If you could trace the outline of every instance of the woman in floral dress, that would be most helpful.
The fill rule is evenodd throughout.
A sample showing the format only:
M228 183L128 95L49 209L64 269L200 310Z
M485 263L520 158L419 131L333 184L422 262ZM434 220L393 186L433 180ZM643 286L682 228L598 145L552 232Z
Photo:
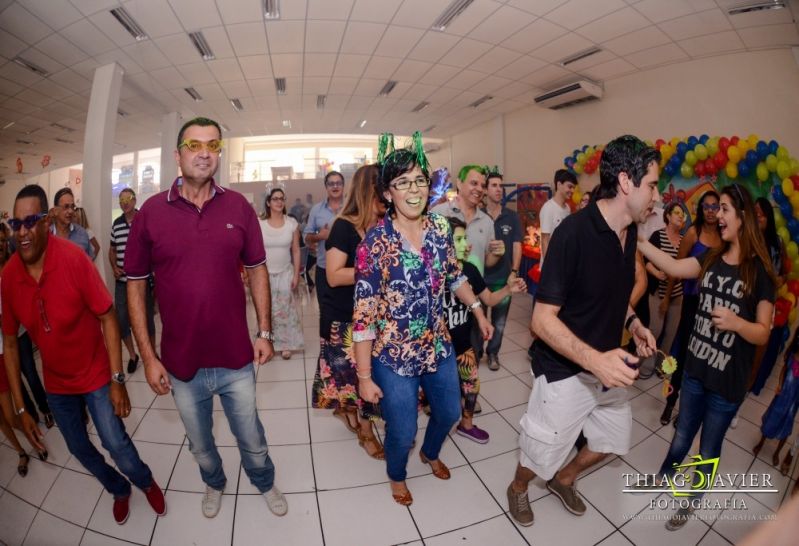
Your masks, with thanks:
M375 187L378 171L376 165L366 165L357 170L353 177L351 190L339 216L333 223L326 244L326 279L330 289L323 294L320 309L320 323L323 336L320 340L320 353L313 387L312 404L314 408L334 408L334 414L343 420L348 429L357 434L359 443L371 457L383 460L383 448L372 429L372 423L378 419L379 413L375 405L364 401L359 397L352 342L352 321L356 250L364 235L385 213L385 208L377 197Z
M300 270L299 235L297 222L292 218L285 215L285 194L282 188L276 187L268 189L265 201L265 210L260 222L267 258L271 295L272 324L275 338L274 345L275 352L279 351L284 359L290 359L293 350L301 350L304 345L297 303L295 297Z

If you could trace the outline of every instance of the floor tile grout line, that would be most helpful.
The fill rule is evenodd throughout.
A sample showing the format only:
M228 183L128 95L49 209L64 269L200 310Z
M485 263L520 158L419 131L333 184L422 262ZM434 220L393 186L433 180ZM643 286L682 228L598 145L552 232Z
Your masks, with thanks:
M311 402L307 387L305 389L306 401L306 406L305 411L309 442L308 446L311 463L311 467L313 479L314 495L317 511L320 533L323 546L327 543L322 522L321 507L319 497L319 491L314 460L314 451L312 447L312 434L310 422ZM308 372L304 356L303 361L303 372L306 385L308 380ZM305 350L303 350L303 355L305 354Z

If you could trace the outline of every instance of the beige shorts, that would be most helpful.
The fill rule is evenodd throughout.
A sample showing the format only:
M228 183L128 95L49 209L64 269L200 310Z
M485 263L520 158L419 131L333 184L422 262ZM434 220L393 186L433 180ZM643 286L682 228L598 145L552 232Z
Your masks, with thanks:
M535 379L527 410L520 420L521 430L519 442L521 450L520 461L521 465L532 470L543 479L550 480L564 464L581 431L588 440L588 449L598 453L626 454L629 450L631 438L632 418L631 409L626 388L614 388L604 391L602 385L596 377L587 373L582 373L550 384L543 375Z

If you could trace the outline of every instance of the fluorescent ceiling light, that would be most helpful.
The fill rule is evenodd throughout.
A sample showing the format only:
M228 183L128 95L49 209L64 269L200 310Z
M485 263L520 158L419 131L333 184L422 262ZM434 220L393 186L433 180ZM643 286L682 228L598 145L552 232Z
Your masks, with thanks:
M141 27L130 15L123 7L110 10L110 12L115 19L138 41L146 40L148 36Z
M435 128L436 128L436 125L432 125L426 128L421 132L426 133L427 133L431 131Z
M318 110L322 110L325 108L326 100L326 95L317 95L316 107Z
M286 93L286 78L276 78L274 79L275 83L276 91L278 95L285 95Z
M203 100L200 94L192 87L187 87L189 88L184 88L184 90L195 102L199 102Z
M240 99L236 98L230 99L230 101L232 106L236 112L240 112L244 109Z
M468 105L471 107L476 109L477 108L484 103L488 101L493 99L493 96L487 95L486 95Z
M412 112L419 112L423 110L428 107L430 103L426 101L423 101L418 104L412 109Z
M25 59L21 57L17 56L12 59L14 63L28 70L33 72L42 77L48 77L50 72L32 62Z
M397 83L396 81L390 80L386 82L386 83L380 91L378 95L384 97L389 95L395 87Z
M591 56L596 54L602 51L602 49L598 47L592 47L574 54L563 59L557 63L564 67L568 65L584 59Z
M728 15L738 15L758 11L782 9L786 7L785 2L781 0L770 0L772 1L767 1L745 4L728 9Z
M290 120L283 120L282 122L282 126L285 128L290 128L292 127L291 122Z
M459 15L468 7L473 3L473 0L454 0L441 14L433 23L432 28L434 30L443 32L451 23Z
M363 120L362 120L358 123L358 127L361 128L365 127L366 123L367 125L367 120L365 119Z
M14 121L7 123L2 129L4 130L9 128L13 126L16 123Z
M221 129L226 132L228 132L230 131L229 127L228 127L224 124L220 124Z
M268 20L274 20L280 18L280 5L279 0L263 0L264 8L264 18Z
M50 126L54 128L64 130L62 131L70 132L70 133L75 131L75 129L68 127L58 123L51 123Z
M54 140L61 143L68 144L74 144L74 141L66 139L60 138L55 138Z
M214 60L215 56L201 31L189 33L189 37L197 50L205 61Z

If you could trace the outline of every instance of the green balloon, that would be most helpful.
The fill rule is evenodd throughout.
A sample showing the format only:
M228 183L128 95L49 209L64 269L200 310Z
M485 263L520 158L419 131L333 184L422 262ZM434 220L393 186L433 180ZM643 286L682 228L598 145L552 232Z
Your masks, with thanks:
M696 145L694 149L694 153L698 159L703 161L703 160L707 159L708 155L708 151L704 144L700 144L702 143Z
M778 161L775 155L771 154L769 154L766 158L765 163L767 168L769 172L776 172Z
M691 179L694 175L694 170L692 166L687 163L688 158L686 153L686 163L683 163L680 170L681 174L684 179ZM687 152L690 153L692 152Z
M762 162L757 165L756 170L756 174L757 178L760 182L764 182L768 179L769 173L765 163Z

